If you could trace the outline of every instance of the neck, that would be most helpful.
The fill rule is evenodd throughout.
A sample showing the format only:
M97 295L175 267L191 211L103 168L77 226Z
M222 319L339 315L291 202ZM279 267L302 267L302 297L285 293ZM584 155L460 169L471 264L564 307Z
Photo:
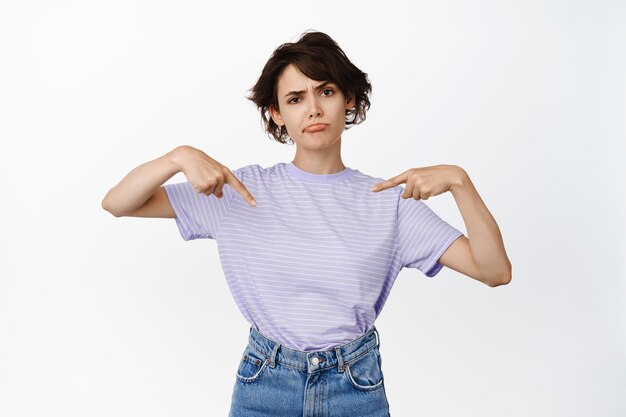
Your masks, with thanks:
M298 147L292 163L303 171L315 174L333 174L347 169L342 160L340 150L340 140L335 147L327 149L312 150Z

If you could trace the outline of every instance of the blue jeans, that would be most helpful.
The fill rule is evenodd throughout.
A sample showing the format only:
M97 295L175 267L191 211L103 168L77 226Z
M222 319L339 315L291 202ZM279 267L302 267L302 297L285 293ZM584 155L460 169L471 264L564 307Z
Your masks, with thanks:
M251 327L248 341L239 364L232 396L229 417L355 417L389 417L389 407L384 386L378 332L374 325L371 330L357 338L332 350L309 352L290 349L268 338Z

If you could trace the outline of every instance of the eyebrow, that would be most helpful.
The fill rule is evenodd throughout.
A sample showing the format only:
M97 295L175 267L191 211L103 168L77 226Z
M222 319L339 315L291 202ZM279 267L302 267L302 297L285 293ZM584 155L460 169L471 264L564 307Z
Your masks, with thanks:
M325 81L314 88L315 90L319 90L329 84L333 84L332 83L331 81ZM293 94L298 95L306 92L303 90L301 91L291 91L288 93L284 95L284 98L289 96Z

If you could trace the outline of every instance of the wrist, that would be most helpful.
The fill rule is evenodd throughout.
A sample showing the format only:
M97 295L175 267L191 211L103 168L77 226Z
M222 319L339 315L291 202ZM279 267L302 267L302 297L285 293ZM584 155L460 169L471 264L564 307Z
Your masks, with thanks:
M469 176L465 170L459 166L453 165L452 167L453 173L450 188L451 192L465 187L469 181Z
M182 145L176 147L167 154L167 158L170 163L175 166L179 173L183 171L183 163L185 156L189 151L189 147L186 145Z

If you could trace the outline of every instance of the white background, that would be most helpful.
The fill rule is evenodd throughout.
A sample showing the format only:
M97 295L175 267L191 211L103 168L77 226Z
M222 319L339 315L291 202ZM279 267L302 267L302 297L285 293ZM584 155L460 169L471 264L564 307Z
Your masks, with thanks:
M0 412L0 416L225 416L249 327L232 299L222 272L215 240L182 241L173 219L117 218L100 208L103 196L133 168L184 144L197 147L233 169L256 162L265 167L292 160L296 147L273 142L263 131L258 110L245 98L275 47L296 40L307 28L323 31L333 37L373 84L372 105L365 123L343 133L343 163L375 177L390 178L412 167L451 163L464 167L499 226L514 270L511 284L492 288L447 268L431 280L415 269L403 269L376 324L380 332L385 384L392 416L469 417L626 416L626 284L625 269L626 6L620 1L544 1L316 2L6 1L0 3ZM451 194L430 198L427 204L452 225L467 231ZM169 182L186 181L181 172Z

